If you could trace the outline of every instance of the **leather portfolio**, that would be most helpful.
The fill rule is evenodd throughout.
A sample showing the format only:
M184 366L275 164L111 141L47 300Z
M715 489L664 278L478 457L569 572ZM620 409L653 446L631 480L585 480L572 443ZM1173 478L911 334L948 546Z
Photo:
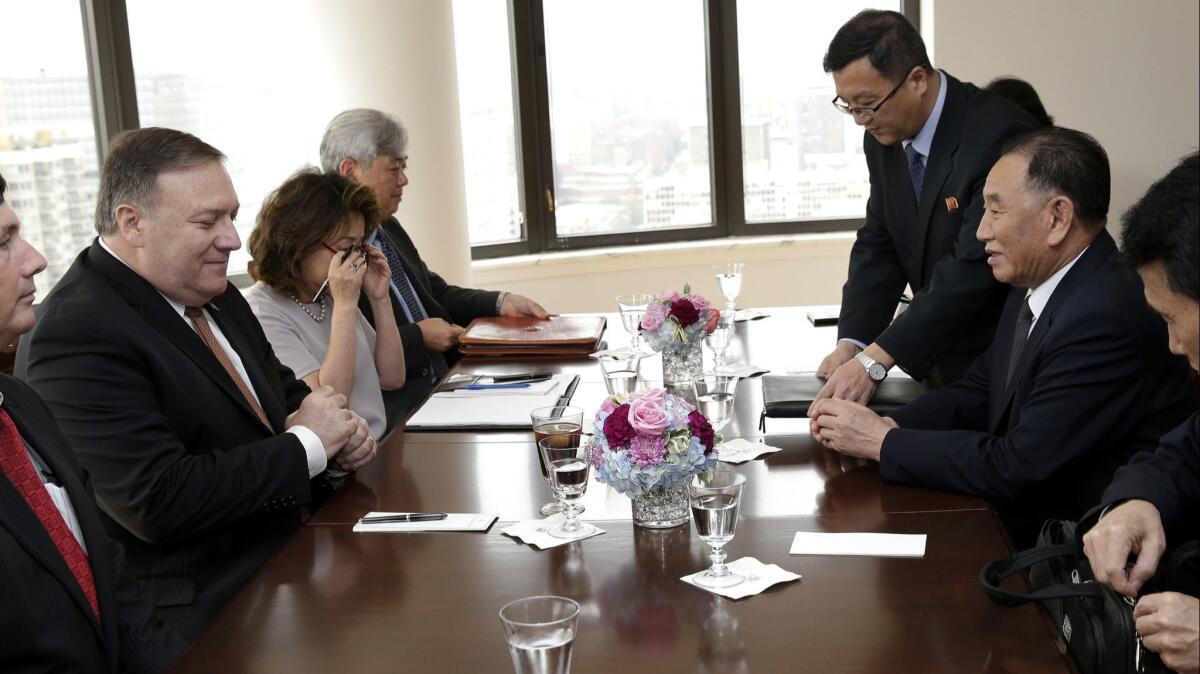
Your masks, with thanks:
M493 357L500 356L523 357L560 357L585 356L597 349L605 328L606 320L603 316L553 316L547 319L540 319L525 317L490 317L474 319L459 340L459 351L466 357Z
M762 379L764 406L763 416L778 418L807 418L807 411L825 382L817 377L815 373L803 373L792 375L765 375ZM907 377L892 376L884 380L878 387L868 406L878 414L885 415L912 401L929 390L925 384Z

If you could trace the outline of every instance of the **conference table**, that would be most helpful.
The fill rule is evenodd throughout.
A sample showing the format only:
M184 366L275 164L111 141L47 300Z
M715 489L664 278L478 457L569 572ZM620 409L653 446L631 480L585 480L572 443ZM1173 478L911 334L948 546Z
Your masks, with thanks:
M801 579L734 602L679 580L709 565L707 550L689 524L661 531L633 526L628 499L593 479L589 485L583 517L606 533L542 551L499 533L509 523L533 518L552 494L541 475L531 431L395 431L382 443L375 461L360 470L320 507L188 648L173 672L512 672L498 616L499 607L518 597L549 594L571 597L581 605L572 672L853 672L1026 672L1076 672L1044 614L1033 606L1003 608L992 605L978 587L979 568L1012 549L993 509L975 497L881 483L876 464L840 457L812 439L806 420L770 419L760 430L761 382L753 377L737 384L734 419L723 434L782 448L758 460L720 467L747 475L736 536L727 547L730 562L746 555L802 575ZM836 339L836 328L810 326L804 307L764 308L767 318L739 323L726 359L769 368L773 373L812 372ZM788 554L795 532L866 532L927 534L923 558L809 556ZM354 522L369 510L493 513L500 521L484 533L353 533ZM606 394L598 364L592 359L559 361L459 362L457 372L498 374L548 369L581 377L572 402L592 417ZM617 316L610 314L605 338L611 348L629 343ZM659 355L642 361L643 378L662 381Z

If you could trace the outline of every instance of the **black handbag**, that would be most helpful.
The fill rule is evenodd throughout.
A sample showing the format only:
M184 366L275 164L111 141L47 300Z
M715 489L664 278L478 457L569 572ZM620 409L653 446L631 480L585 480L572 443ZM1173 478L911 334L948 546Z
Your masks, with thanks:
M1036 601L1042 603L1051 616L1061 638L1060 651L1064 647L1083 674L1167 674L1167 670L1157 655L1143 648L1136 632L1133 611L1135 601L1096 582L1082 550L1082 541L1073 522L1050 520L1043 525L1036 547L989 562L980 571L980 584L992 602L1002 606L1013 607ZM1000 588L1001 580L1027 569L1033 592L1021 593Z

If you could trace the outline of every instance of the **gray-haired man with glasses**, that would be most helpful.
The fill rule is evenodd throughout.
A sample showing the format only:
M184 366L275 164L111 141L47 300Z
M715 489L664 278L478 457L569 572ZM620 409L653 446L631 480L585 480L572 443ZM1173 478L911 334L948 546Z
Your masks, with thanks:
M817 399L833 397L865 404L894 365L937 387L955 381L990 343L1007 288L994 279L975 233L983 211L982 187L1004 139L1034 128L1033 122L1013 105L932 67L919 33L900 13L866 9L837 31L824 58L824 70L832 73L837 95L832 105L865 129L864 150L872 184L865 220L851 252L848 279L843 290L837 345L822 362L817 373L827 381ZM912 289L913 299L907 310L892 320L906 286Z

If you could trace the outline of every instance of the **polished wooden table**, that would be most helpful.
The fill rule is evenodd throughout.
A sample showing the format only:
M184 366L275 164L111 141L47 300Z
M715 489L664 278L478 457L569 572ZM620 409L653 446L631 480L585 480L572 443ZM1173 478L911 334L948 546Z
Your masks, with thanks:
M1037 608L995 608L979 590L977 576L982 563L1009 550L993 510L976 498L880 483L876 466L845 459L814 442L802 421L770 420L765 434L757 429L762 392L756 379L739 383L736 418L725 434L764 442L784 450L731 468L748 476L737 534L728 547L731 560L747 555L801 574L803 579L736 602L687 585L678 578L708 566L707 550L688 525L661 532L632 527L629 500L593 480L583 516L607 531L602 535L542 552L499 533L505 522L532 518L550 493L540 474L530 432L398 432L387 438L377 458L336 493L238 595L179 660L175 672L511 672L497 614L500 605L525 595L554 594L573 597L582 607L572 672L1072 672ZM833 330L811 328L802 309L770 309L771 318L740 325L729 360L769 366L775 371L812 371L833 342ZM790 556L791 538L796 531L926 533L929 541L924 559ZM501 522L486 533L354 534L351 525L368 510L484 512L499 514ZM595 362L557 362L554 369L582 376L574 403L591 416L605 393ZM460 364L460 371L511 372L547 367L539 362ZM610 318L609 345L625 343L618 320ZM643 364L644 374L657 377L658 357Z

